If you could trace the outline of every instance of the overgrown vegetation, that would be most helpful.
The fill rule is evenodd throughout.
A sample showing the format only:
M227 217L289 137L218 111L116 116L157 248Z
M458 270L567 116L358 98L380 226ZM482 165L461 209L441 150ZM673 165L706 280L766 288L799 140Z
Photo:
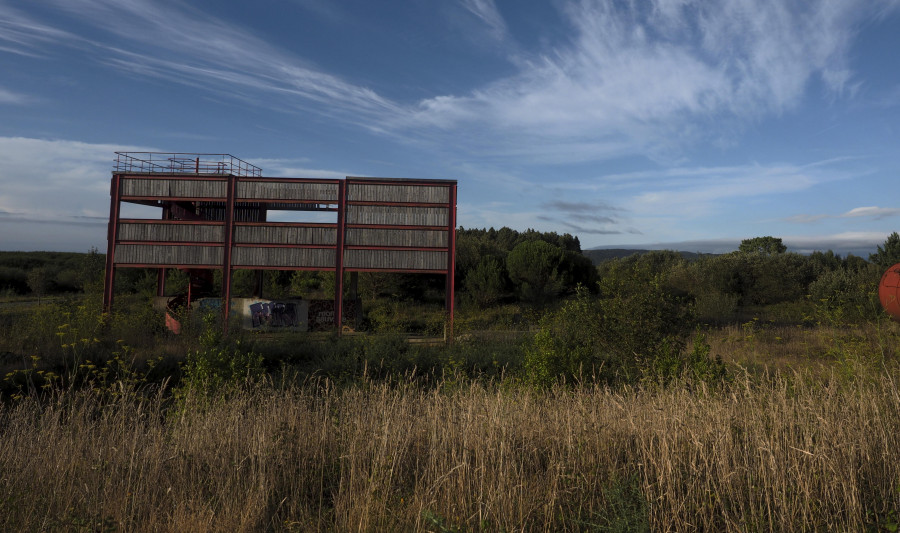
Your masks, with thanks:
M881 313L875 293L883 261L900 247L889 239L869 261L820 251L809 256L788 253L775 237L748 239L737 253L686 259L676 252L654 252L589 266L571 235L503 230L460 230L458 284L462 288L453 345L410 342L409 331L437 337L443 331L443 280L438 276L360 275L358 292L366 302L368 334L341 337L293 332L275 336L236 331L225 337L216 314L184 322L183 334L172 336L150 304L157 273L138 270L118 277L116 313L101 314L102 255L95 253L14 264L0 259L0 268L20 268L39 303L21 305L12 284L0 313L0 530L381 531L714 531L787 530L894 531L900 527L900 358L900 328ZM335 281L324 273L269 273L261 280L271 296L327 297ZM38 283L68 269L80 273L70 286ZM250 272L236 274L236 290L250 290L260 280ZM182 272L169 273L170 288L187 282Z

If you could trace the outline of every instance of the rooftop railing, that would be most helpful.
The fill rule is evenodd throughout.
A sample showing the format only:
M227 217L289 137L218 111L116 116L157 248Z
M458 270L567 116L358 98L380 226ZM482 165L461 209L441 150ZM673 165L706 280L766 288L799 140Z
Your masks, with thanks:
M187 153L137 152L116 152L116 158L114 162L114 172L121 173L199 174L230 175L246 177L257 177L261 176L262 169L229 154Z

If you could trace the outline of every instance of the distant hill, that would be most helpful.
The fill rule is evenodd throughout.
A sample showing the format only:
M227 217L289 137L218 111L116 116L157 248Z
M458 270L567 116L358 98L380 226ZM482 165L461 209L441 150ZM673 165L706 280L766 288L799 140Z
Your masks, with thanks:
M595 265L614 259L622 258L637 254L642 255L652 251L660 251L658 250L636 249L591 249L582 251L583 255L589 257ZM703 256L716 254L704 254L692 252L678 251L681 256L688 260L693 260Z

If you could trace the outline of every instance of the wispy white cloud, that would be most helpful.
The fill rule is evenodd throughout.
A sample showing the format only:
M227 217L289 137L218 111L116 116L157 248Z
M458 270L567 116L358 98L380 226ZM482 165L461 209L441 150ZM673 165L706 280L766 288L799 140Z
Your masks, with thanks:
M546 50L543 55L520 61L520 74L475 89L468 95L442 95L423 100L410 120L454 132L459 129L480 128L494 132L504 141L491 146L503 150L519 146L526 155L537 146L547 152L579 161L639 153L665 156L687 143L727 134L728 128L772 113L779 114L797 105L811 79L817 76L836 94L850 94L857 85L848 66L847 54L861 21L879 11L867 2L797 3L768 0L759 3L740 0L635 3L614 3L597 0L582 0L563 4L574 34L571 43Z
M803 191L824 183L859 177L860 171L847 170L841 166L842 160L827 160L804 165L785 164L724 166L720 167L676 167L663 169L604 175L592 179L556 183L555 187L569 198L586 194L601 194L618 198L617 205L636 216L675 216L693 218L727 209L733 201Z
M51 45L75 46L111 67L137 75L159 78L205 90L218 91L260 106L291 110L303 110L341 117L345 122L358 123L399 112L397 105L368 88L345 81L289 53L240 27L179 3L141 0L50 0L57 9L100 31L91 33L90 38L62 31L0 4L0 31L0 44L23 53L35 53ZM227 82L227 91L220 89Z
M81 40L71 33L40 22L8 4L6 1L0 0L0 50L5 52L28 56L38 56L44 54L44 49L61 42L72 43Z
M459 0L462 7L479 19L484 24L487 26L491 35L495 40L500 41L506 40L508 36L508 28L494 1L495 0Z
M105 248L106 226L109 210L109 192L112 161L115 151L143 151L149 148L143 147L15 137L0 137L0 214L0 250L54 250L85 251L92 247Z
M37 54L52 43L76 44L113 68L136 75L158 78L222 94L264 107L320 114L382 134L441 145L452 138L458 148L476 156L555 164L602 160L624 155L640 154L665 159L676 157L685 146L700 141L717 142L761 117L787 112L799 103L811 80L818 79L837 97L853 96L859 85L848 59L852 43L863 22L898 8L898 2L853 0L834 2L654 0L649 3L566 0L557 3L571 30L568 42L546 44L538 53L515 53L516 73L457 94L439 94L417 101L396 101L293 54L246 29L179 2L142 0L48 0L56 9L93 28L89 39L25 16L0 0L0 46ZM500 40L508 40L509 30L494 0L458 0L459 5ZM319 0L296 0L308 10L331 13Z
M4 89L3 87L0 87L0 104L7 104L20 105L28 103L32 100L29 96Z
M818 222L827 219L850 218L870 218L874 220L881 220L887 218L900 216L900 208L886 208L874 206L868 206L854 208L846 212L838 214L801 214L792 216L785 219L785 221L797 223L809 223Z
M62 140L49 140L14 137L0 137L0 160L4 161L0 169L0 210L10 214L48 220L61 220L76 217L108 216L108 198L113 157L115 151L142 151L148 148L108 144L94 144Z
M862 207L854 208L840 216L845 218L860 217L869 217L877 219L882 219L888 217L900 216L900 208L883 208L875 206L868 207Z

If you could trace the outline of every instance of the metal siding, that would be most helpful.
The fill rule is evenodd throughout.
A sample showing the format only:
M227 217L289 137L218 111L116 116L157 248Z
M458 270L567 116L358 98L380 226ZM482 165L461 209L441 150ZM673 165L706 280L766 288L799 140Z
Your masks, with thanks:
M293 268L298 267L333 268L335 259L335 249L296 248L250 247L235 247L233 251L232 264L238 267L245 266L263 266Z
M138 223L120 223L119 228L118 241L158 241L181 242L221 242L224 238L224 226L189 224L160 224Z
M446 248L448 244L447 231L443 230L419 230L397 229L348 228L345 242L349 246L384 246L407 247L434 247Z
M197 198L224 198L226 194L226 182L215 180L165 179L148 179L128 178L122 180L122 196L158 197Z
M325 245L336 245L336 228L297 227L281 226L236 226L235 242L240 243L269 244L302 244Z
M395 225L446 226L448 226L449 209L445 207L422 207L400 206L367 206L349 205L347 209L347 224Z
M237 198L242 199L298 200L304 200L312 202L324 202L337 203L337 184L326 183L270 182L238 181Z
M418 251L396 250L357 250L351 249L344 252L344 264L346 268L397 270L426 270L445 271L447 267L447 251Z
M121 245L116 245L115 262L125 264L155 264L178 265L217 265L223 263L223 247L203 246L155 245Z
M401 185L367 184L350 184L348 188L348 201L395 202L448 204L449 200L449 187L441 186Z

